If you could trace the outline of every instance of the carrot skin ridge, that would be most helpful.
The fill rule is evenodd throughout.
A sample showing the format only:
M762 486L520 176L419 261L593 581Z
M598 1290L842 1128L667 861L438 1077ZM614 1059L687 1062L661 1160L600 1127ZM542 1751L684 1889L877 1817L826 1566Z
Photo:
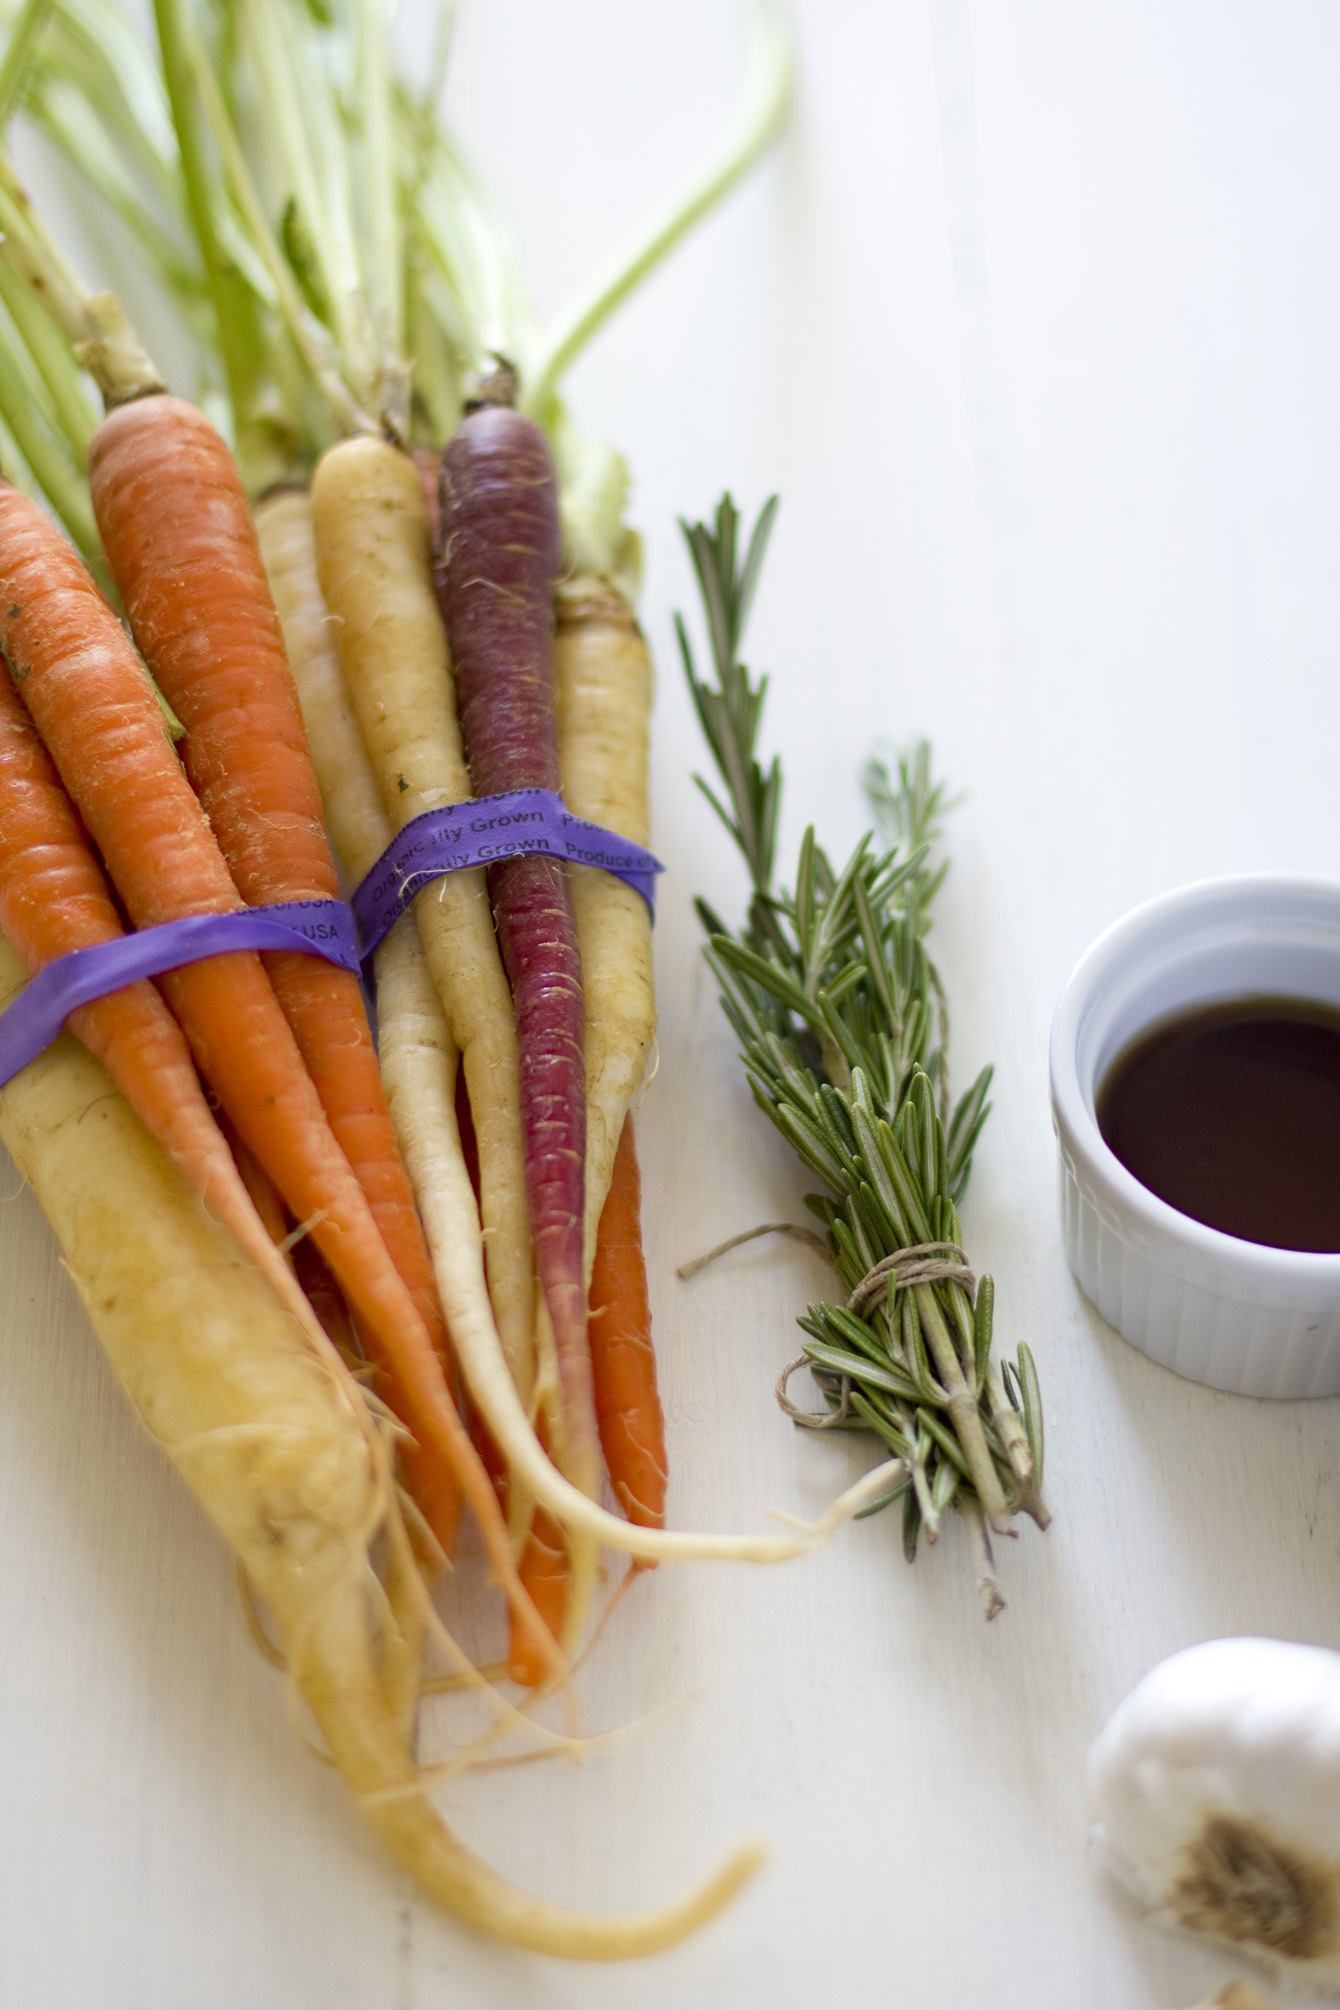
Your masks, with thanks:
M19 674L27 707L134 923L143 927L187 913L236 911L244 907L165 732L156 699L117 620L65 538L27 497L0 481L0 646ZM174 973L161 984L200 1068L301 1221L328 1209L314 1234L351 1299L378 1333L387 1398L394 1398L414 1435L459 1474L507 1597L521 1606L543 1649L549 1638L518 1580L497 1501L447 1392L426 1335L345 1164L342 1179L357 1199L330 1190L329 1167L341 1159L258 956L236 952ZM366 1262L371 1239L372 1284L349 1255Z
M626 1117L616 1154L612 1180L600 1221L590 1298L590 1340L595 1403L600 1438L613 1491L630 1521L643 1527L664 1527L667 1468L663 1415L658 1392L647 1279L641 1233L641 1184L631 1115ZM648 1560L635 1559L634 1568L655 1567Z
M545 436L533 422L506 408L490 407L466 417L442 456L440 497L442 562L435 572L457 674L462 731L477 793L488 795L523 787L560 788L551 663L554 589L561 563L556 477ZM540 854L501 861L488 872L499 940L516 1010L527 1190L536 1258L555 1337L563 1399L563 1436L558 1458L588 1485L593 1484L596 1434L587 1339L583 1241L585 1138L584 1023L575 920L565 866Z

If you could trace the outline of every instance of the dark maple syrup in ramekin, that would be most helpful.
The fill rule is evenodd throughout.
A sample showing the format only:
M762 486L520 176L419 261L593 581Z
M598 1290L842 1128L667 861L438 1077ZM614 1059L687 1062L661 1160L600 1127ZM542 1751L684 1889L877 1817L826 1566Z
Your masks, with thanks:
M1185 1215L1240 1239L1288 1250L1340 1252L1340 1009L1288 997L1259 996L1195 1008L1158 1024L1124 1050L1108 1070L1097 1095L1097 1122L1107 1146L1145 1187Z

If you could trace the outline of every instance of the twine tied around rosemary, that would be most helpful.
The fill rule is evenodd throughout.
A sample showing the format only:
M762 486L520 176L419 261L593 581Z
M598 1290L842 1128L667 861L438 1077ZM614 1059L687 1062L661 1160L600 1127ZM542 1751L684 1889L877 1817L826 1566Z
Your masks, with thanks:
M889 1291L948 1280L962 1285L971 1302L976 1296L976 1275L968 1265L962 1248L951 1242L930 1242L903 1247L880 1259L857 1284L845 1302L847 1310L861 1317ZM790 1377L802 1367L811 1365L809 1356L803 1352L785 1365L775 1386L775 1401L792 1422L806 1429L825 1430L843 1424L851 1414L851 1378L841 1376L839 1405L822 1413L803 1410L793 1403L787 1394ZM805 1230L789 1231L816 1242Z
M858 1283L845 1302L847 1310L861 1316L892 1286L899 1289L942 1281L958 1282L965 1290L971 1303L975 1298L977 1281L962 1249L956 1243L941 1241L912 1245L895 1251L879 1260Z

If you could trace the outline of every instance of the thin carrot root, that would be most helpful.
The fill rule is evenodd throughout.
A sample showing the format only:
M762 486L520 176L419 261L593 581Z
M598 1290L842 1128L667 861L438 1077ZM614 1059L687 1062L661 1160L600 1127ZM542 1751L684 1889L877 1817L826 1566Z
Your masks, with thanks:
M292 670L331 841L347 883L356 885L390 841L391 831L351 705L318 576L310 500L305 490L285 489L264 500L254 512L257 538ZM431 1487L430 1456L414 1443L403 1446L400 1455L412 1490L422 1499ZM382 945L375 967L380 968L387 957L423 953L406 938L414 939L414 921L406 920L396 932L396 946ZM382 1060L396 1047L395 1028L383 1017L380 1044ZM478 1223L474 1208L458 1226L464 1236L478 1241ZM389 1112L402 1156L404 1145L394 1111ZM449 1308L442 1309L450 1330Z
M413 1749L425 1649L429 1628L429 1602L420 1564L401 1514L390 1514L387 1525L389 1553L384 1575L385 1610L382 1618L380 1670L383 1693L399 1735L408 1750Z
M471 1130L471 1173L455 1112L464 1092L457 1047L432 980L415 915L404 915L376 952L381 1069L391 1116L427 1230L441 1300L455 1350L501 1345L485 1280L484 1247L478 1208L478 1160ZM285 490L261 504L256 513L257 532L288 649L335 849L349 884L361 881L390 841L392 831L347 687L318 573L316 535L310 498L303 492ZM531 1513L530 1494L518 1478L505 1488L509 1532L518 1558L524 1551ZM534 1335L524 1332L524 1359L513 1353L510 1366L528 1403L533 1398Z
M403 1581L377 1618L370 1594L369 1547L382 1527L394 1532L398 1512L377 1425L334 1349L297 1324L135 1116L98 1064L67 1034L0 1093L0 1135L46 1211L116 1374L146 1427L165 1449L231 1546L273 1616L295 1679L340 1768L394 1855L436 1899L473 1925L530 1949L576 1959L620 1959L668 1947L707 1921L736 1893L762 1860L758 1845L743 1846L703 1885L661 1910L620 1918L570 1912L529 1896L491 1870L453 1835L429 1802L409 1746L408 1670L415 1660L411 1559L403 1548L395 1556ZM0 1005L21 988L24 970L7 943L0 941ZM388 1658L387 1610L396 1636Z
M479 1928L532 1951L575 1960L611 1961L642 1956L676 1945L714 1918L762 1865L766 1851L757 1841L739 1846L712 1875L680 1899L655 1910L622 1917L571 1912L525 1893L494 1872L446 1827L423 1791L365 1800L365 1812L396 1859L443 1905ZM300 1614L302 1637L296 1660L299 1684L340 1768L356 1791L369 1797L398 1786L413 1787L417 1771L399 1739L372 1660L362 1588L347 1573L333 1584L317 1609Z

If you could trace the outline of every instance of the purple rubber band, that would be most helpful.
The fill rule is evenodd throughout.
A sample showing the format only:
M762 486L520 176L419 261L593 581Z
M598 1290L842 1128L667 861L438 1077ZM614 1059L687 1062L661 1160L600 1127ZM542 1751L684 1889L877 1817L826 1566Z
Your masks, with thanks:
M654 916L655 876L665 868L649 851L569 812L558 794L538 788L511 791L424 813L404 826L353 894L352 906L365 956L369 956L426 884L449 873L519 855L546 854L568 862L599 867L623 879L643 897Z
M239 951L299 951L319 956L357 975L360 964L351 910L339 900L308 900L184 918L68 953L45 966L0 1016L0 1088L54 1042L69 1014L79 1007L133 983L218 954Z

